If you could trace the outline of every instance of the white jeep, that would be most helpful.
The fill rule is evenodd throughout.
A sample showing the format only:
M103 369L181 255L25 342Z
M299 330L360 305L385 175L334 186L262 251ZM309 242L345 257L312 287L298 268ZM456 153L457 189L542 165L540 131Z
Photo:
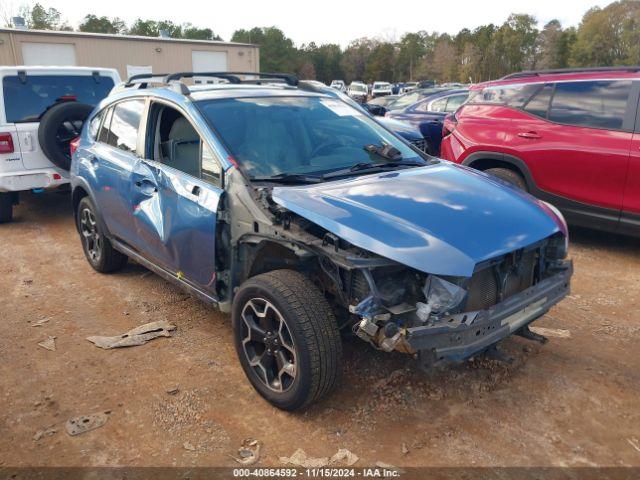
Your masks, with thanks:
M69 183L68 172L71 159L69 145L71 140L79 135L85 120L95 105L108 95L111 90L121 79L115 69L80 67L37 67L18 66L14 67L0 67L0 223L12 221L13 206L18 203L19 191L54 189Z

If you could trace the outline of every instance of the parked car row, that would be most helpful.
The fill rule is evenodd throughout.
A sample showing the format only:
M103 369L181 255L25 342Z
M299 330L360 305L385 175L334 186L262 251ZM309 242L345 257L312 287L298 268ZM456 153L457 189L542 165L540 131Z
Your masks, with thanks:
M184 81L204 73L186 72L152 80L150 75L140 75L113 89L85 119L79 138L58 137L58 145L70 146L72 202L79 238L88 263L98 272L109 273L122 269L130 258L231 315L236 351L244 372L258 393L277 407L290 410L306 406L327 394L339 379L341 358L341 329L384 351L398 351L416 356L424 367L445 360L457 361L488 351L498 356L495 343L512 334L540 340L527 326L568 294L573 265L567 259L567 226L560 211L492 177L427 155L382 124L364 108L338 90L300 81L292 75L260 74L260 79L243 80L244 73L222 72L205 74L227 82L189 86ZM68 92L66 101L54 100L53 108L72 109L74 92ZM58 118L58 128L66 127L67 118ZM400 122L390 117L380 122ZM49 129L59 131L50 120Z

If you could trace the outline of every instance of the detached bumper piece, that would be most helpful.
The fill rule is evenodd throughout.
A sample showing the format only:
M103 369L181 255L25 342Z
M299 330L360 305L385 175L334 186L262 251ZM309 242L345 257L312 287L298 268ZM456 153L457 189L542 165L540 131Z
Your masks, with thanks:
M446 360L461 361L484 350L510 335L515 333L546 313L554 305L570 293L570 279L573 269L571 262L565 262L563 269L533 286L485 310L458 314L443 318L438 324L409 328L406 332L406 341L412 350L431 357L432 361Z

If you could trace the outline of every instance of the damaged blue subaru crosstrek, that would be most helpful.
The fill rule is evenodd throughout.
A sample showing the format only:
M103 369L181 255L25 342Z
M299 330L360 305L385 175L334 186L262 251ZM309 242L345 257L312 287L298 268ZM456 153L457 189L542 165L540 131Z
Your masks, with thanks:
M567 257L567 225L557 209L486 174L427 156L347 103L300 85L293 75L264 74L247 81L243 73L178 73L159 80L143 76L131 79L103 101L90 116L80 138L73 142L72 195L79 234L89 264L100 273L120 270L130 258L232 315L236 351L247 377L258 392L277 407L292 410L318 400L334 386L341 370L341 330L350 331L376 348L413 354L424 367L442 360L459 361L479 353L494 352L496 342L512 334L544 341L527 327L568 294L572 267ZM226 83L188 87L181 79L197 76L217 77Z

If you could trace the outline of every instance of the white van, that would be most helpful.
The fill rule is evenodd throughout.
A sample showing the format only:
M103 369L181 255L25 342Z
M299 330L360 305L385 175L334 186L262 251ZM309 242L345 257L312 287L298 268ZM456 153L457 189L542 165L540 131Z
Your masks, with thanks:
M390 83L386 82L374 82L373 87L371 93L372 97L374 98L382 96L391 95L392 93L392 87Z
M111 90L121 80L116 69L77 67L48 67L17 66L13 67L0 67L0 223L12 221L13 205L17 204L19 191L53 189L68 183L68 172L70 161L69 142L79 134L86 118L95 105L108 95Z

